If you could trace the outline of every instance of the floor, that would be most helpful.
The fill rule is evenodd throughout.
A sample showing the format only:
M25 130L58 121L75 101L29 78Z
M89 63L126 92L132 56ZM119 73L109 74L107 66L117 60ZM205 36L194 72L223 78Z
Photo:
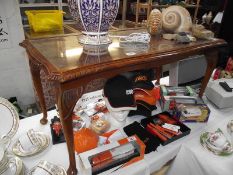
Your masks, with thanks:
M163 167L158 171L151 174L152 175L165 175L169 167L169 165L166 165Z
M171 161L170 161L165 165L160 169L160 170L153 173L150 175L165 175L169 168L171 163L173 162Z

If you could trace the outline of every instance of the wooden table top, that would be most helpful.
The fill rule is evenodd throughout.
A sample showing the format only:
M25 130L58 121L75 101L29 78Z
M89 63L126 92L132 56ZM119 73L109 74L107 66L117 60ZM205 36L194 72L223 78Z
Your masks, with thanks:
M134 32L142 32L146 29L140 29L136 30L118 31L112 31L109 33L112 39L112 43L108 45L95 46L89 45L81 45L78 40L80 35L64 36L32 40L25 40L21 45L25 47L27 51L36 61L45 66L49 74L49 78L61 81L62 82L75 78L81 77L86 75L93 74L103 71L107 71L123 67L135 65L135 64L150 63L163 65L183 59L186 56L207 52L211 50L225 45L225 41L220 39L206 40L198 40L189 44L180 44L174 41L165 40L157 37L151 37L151 41L147 44L139 43L119 43L119 36L126 36Z

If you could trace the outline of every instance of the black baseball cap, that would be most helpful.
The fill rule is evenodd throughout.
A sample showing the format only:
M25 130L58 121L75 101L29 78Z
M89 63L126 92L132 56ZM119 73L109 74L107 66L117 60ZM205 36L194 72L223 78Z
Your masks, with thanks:
M138 100L136 101L137 105L137 110L133 111L130 111L128 115L128 117L132 117L136 115L141 115L147 117L151 117L152 115L152 111L157 109L158 108L154 105L150 105L143 101Z
M104 95L107 99L114 111L115 108L115 111L124 110L136 110L136 104L133 93L133 89L131 81L124 76L123 75L119 75L107 80L104 87L104 92L103 90Z

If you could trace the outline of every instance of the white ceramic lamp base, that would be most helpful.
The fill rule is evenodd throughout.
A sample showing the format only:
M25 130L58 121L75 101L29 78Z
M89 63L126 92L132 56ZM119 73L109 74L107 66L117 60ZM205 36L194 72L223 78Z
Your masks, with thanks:
M99 33L85 32L81 32L83 33L81 37L80 35L79 41L81 44L94 45L102 45L109 44L113 41L109 38L108 33L104 32L106 33Z

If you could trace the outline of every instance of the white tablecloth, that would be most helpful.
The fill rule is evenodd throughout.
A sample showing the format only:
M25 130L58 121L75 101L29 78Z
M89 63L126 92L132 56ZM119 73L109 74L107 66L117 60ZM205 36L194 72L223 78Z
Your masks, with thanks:
M53 146L51 141L49 148L37 155L29 157L20 157L23 161L26 168L27 169L29 169L33 167L41 160L46 160L50 162L58 165L62 165L64 168L68 168L69 163L67 148L65 143L54 145ZM20 120L19 127L17 133L14 137L12 141L13 144L22 134L26 133L29 129L33 128L36 131L40 131L45 133L51 137L49 124L45 125L40 125L40 120L43 114L39 114L32 117L26 118L22 120ZM48 112L48 116L49 122L51 118L57 114L56 111L52 111Z
M179 159L180 156L183 163L182 157L188 157L185 160L185 164L191 163L191 154L199 155L198 151L202 151L204 153L200 153L200 157L207 154L211 156L211 153L206 151L200 146L199 141L199 136L202 131L206 128L214 128L216 124L221 123L223 119L227 122L228 120L233 119L232 109L222 110L220 111L210 104L211 114L208 123L190 123L186 124L191 128L191 133L187 136L165 146L158 147L157 151L153 152L149 154L145 155L145 159L141 161L124 168L117 170L114 174L120 175L120 174L124 175L128 174L129 175L145 175L149 174L158 170L165 164L172 159L178 154L177 159L173 165L169 173L172 175L181 174L189 175L186 173L176 173L177 169L182 170L188 169L188 167L183 166ZM49 148L48 148L43 152L35 156L30 157L22 158L26 168L29 169L36 165L40 160L46 160L52 163L60 165L67 169L69 165L69 162L67 148L65 143L54 145L51 143ZM34 130L39 131L46 133L50 136L50 130L49 123L46 125L40 125L39 121L43 115L41 114L35 116L21 120L18 131L12 142L13 142L29 129L34 128ZM48 117L49 121L56 114L56 110L48 112ZM207 166L217 170L218 167L213 164L211 167L209 161ZM224 158L225 160L231 158ZM178 167L176 164L179 164L179 169ZM205 157L207 160L208 156ZM200 161L201 163L204 161ZM198 173L194 173L195 175Z
M228 139L231 140L227 132L226 127L228 122L233 119L233 109L229 108L224 110L216 110L212 109L211 117L215 117L215 120L210 124L209 124L204 128L197 132L197 135L191 138L188 142L184 142L181 147L181 148L171 166L167 174L168 175L225 175L233 175L233 155L227 156L219 156L215 155L211 152L203 148L200 143L200 136L201 132L206 132L204 131L213 132L219 127L227 137L228 135Z

